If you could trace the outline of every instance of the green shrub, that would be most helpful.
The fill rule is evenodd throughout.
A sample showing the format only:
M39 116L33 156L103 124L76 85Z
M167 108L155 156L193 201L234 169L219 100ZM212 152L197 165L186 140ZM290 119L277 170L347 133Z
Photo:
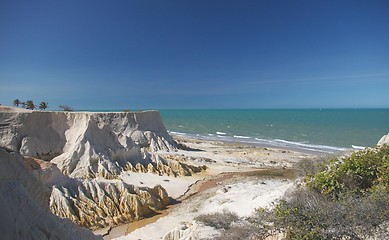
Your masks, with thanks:
M334 159L322 165L322 169L318 173L309 175L306 180L308 186L319 191L324 194L332 194L333 196L337 196L342 192L353 191L357 194L361 194L367 191L373 191L376 189L389 189L389 147L386 145L382 147L354 152L351 156L340 159Z
M380 227L381 224L389 220L389 192L383 192L357 197L352 192L344 193L340 199L336 200L315 191L301 188L290 195L287 201L280 202L272 212L273 215L267 220L273 223L272 227L280 231L284 231L286 239L363 239L373 236Z
M359 239L374 238L388 235L385 225L389 220L389 146L355 152L350 156L339 159L332 159L321 164L318 172L314 173L311 169L316 169L315 165L308 165L310 172L306 179L307 186L299 188L292 192L271 211L261 209L251 221L261 232L284 233L286 239Z

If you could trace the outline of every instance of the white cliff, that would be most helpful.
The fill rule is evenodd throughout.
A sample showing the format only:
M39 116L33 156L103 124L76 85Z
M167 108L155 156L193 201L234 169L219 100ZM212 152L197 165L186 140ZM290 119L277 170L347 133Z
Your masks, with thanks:
M193 167L174 161L163 159L155 152L175 150L175 142L167 132L162 122L158 111L101 113L77 112L42 112L38 111L22 112L0 111L0 146L13 151L19 152L23 155L31 156L50 161L56 164L63 173L73 178L94 178L99 176L109 179L114 178L124 170L147 172L170 175L189 175L204 168Z
M30 157L24 157L24 166L45 188L45 201L52 213L64 218L67 218L81 226L91 229L95 229L107 226L113 226L140 219L145 216L154 214L157 211L165 208L169 203L169 199L166 190L159 185L151 188L147 187L139 187L129 184L127 184L120 180L88 179L83 180L70 178L62 173L55 164Z
M387 145L389 146L389 134L385 135L379 140L377 144L378 146Z
M153 174L174 176L189 175L204 170L205 166L194 166L172 159L164 159L158 152L176 151L175 142L167 132L162 122L158 111L101 113L79 112L60 112L20 111L10 108L5 110L0 107L0 147L23 155L25 168L44 186L45 191L36 195L45 199L44 203L47 208L60 217L67 218L81 226L93 229L108 226L112 226L142 218L164 208L169 202L168 194L164 188L158 185L152 188L144 187L137 187L119 180L119 175L124 171L140 172Z
M42 185L26 167L24 166L22 156L15 153L9 153L0 147L0 230L2 239L97 239L103 239L94 235L90 230L84 229L67 219L62 219L56 216L49 211L49 198L50 194L49 189Z

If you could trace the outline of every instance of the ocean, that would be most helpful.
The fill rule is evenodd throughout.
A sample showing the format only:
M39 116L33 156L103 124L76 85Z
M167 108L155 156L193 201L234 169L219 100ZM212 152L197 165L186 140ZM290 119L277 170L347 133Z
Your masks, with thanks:
M374 146L382 136L389 132L389 109L282 109L249 109L245 110L161 110L161 117L166 127L171 135L180 135L202 139L248 143L262 146L291 148L324 153L335 153L345 151L352 148Z

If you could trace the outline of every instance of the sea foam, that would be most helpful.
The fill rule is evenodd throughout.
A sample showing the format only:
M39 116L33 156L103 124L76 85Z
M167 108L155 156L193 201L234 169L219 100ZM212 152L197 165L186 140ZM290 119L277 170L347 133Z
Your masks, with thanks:
M235 135L232 137L236 138L245 139L249 139L252 137L246 136Z

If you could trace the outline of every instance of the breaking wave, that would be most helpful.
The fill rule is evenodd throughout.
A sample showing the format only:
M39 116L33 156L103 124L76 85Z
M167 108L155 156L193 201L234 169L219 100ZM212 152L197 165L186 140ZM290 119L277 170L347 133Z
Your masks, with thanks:
M265 139L247 136L239 135L232 135L230 136L223 132L216 132L216 134L212 134L210 133L205 135L199 134L182 133L182 132L169 131L170 134L180 136L184 135L191 138L206 140L224 141L229 142L234 142L250 144L260 146L267 147L284 148L299 151L330 154L342 152L349 150L349 148L338 147L334 146L323 145L306 142L297 142L281 139Z

